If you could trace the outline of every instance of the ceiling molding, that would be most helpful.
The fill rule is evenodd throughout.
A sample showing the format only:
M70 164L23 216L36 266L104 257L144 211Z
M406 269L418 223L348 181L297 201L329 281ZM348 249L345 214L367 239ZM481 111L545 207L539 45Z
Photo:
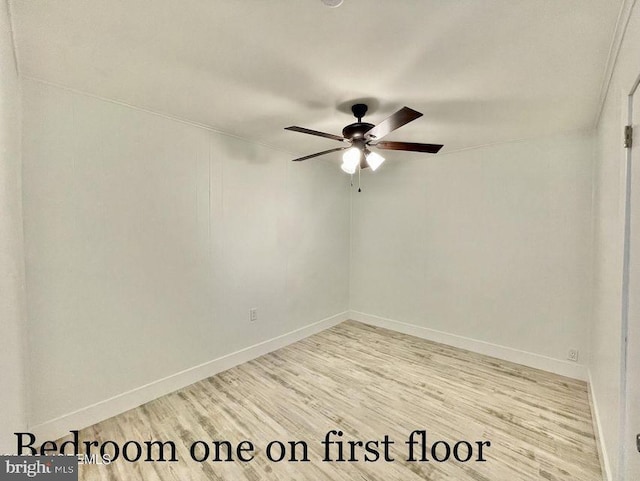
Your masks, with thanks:
M623 0L622 3L611 44L605 69L600 94L599 108L594 123L594 128L597 128L607 99L611 83L619 55L632 12L637 0Z

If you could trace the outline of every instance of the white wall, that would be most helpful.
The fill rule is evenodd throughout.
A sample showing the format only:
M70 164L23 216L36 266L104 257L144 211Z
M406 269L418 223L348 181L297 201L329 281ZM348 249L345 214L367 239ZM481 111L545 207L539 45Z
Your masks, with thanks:
M29 425L38 425L165 377L348 310L349 218L349 182L335 165L324 162L291 163L291 155L176 120L25 79L24 84L24 165L26 262L29 306L32 406ZM250 324L247 311L257 307L259 320Z
M12 433L17 430L24 430L26 426L26 388L24 364L25 317L24 306L24 270L22 224L20 134L20 91L13 51L13 45L7 5L3 0L0 4L0 207L0 331L3 343L0 355L1 386L0 391L0 453L15 453L15 439Z
M459 345L569 373L573 367L565 362L569 348L578 349L584 358L588 350L587 325L591 307L591 204L592 136L587 132L502 144L438 156L415 155L400 161L393 154L376 174L363 175L363 193L353 195L351 294L351 310L445 333L450 337L431 332L435 339L454 343L464 337Z
M621 404L621 310L624 214L625 154L622 144L622 130L627 120L627 96L635 79L640 73L640 6L636 4L631 15L598 127L597 157L594 172L594 312L591 330L591 360L589 364L591 379L591 387L597 410L602 444L605 450L605 458L612 480L619 479L620 424L619 415Z

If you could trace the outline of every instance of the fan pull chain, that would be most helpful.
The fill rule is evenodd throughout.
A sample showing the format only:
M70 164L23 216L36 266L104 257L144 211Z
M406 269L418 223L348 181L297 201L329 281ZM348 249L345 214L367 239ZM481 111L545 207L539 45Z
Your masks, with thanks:
M361 168L362 167L358 166L358 192L360 193L362 192L361 185Z

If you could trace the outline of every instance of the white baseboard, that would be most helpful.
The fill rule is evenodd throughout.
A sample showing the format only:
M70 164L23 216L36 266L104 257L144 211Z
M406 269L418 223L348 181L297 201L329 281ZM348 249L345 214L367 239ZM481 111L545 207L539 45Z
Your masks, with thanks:
M347 311L251 346L185 370L97 403L40 424L29 427L29 432L35 434L39 442L46 440L54 440L66 435L71 430L79 430L129 410L206 378L291 344L349 319L384 328L521 364L581 380L587 380L588 376L584 366L511 348L385 318L356 311ZM597 405L593 396L595 420L597 420Z
M588 391L591 408L593 424L598 454L604 481L613 481L613 479L603 435L602 428L596 395L593 389L591 370L588 370Z
M587 380L587 372L585 366L577 363L556 359L533 353L449 333L399 321L384 318L377 316L356 311L349 311L351 319L375 326L384 328L447 345L494 357L516 363L554 373L568 377L585 381Z
M70 430L79 430L144 404L165 395L243 363L252 360L310 336L340 323L348 319L348 312L341 313L229 354L174 374L105 400L40 424L29 427L29 431L37 436L37 445L46 440L56 440L68 434Z

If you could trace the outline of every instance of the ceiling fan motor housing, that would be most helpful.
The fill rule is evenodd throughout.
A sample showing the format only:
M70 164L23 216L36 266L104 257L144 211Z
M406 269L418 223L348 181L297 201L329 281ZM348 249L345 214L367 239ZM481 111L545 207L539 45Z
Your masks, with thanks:
M369 123L363 122L357 122L347 125L342 131L343 136L347 139L352 140L363 139L366 132L372 129L374 125Z

